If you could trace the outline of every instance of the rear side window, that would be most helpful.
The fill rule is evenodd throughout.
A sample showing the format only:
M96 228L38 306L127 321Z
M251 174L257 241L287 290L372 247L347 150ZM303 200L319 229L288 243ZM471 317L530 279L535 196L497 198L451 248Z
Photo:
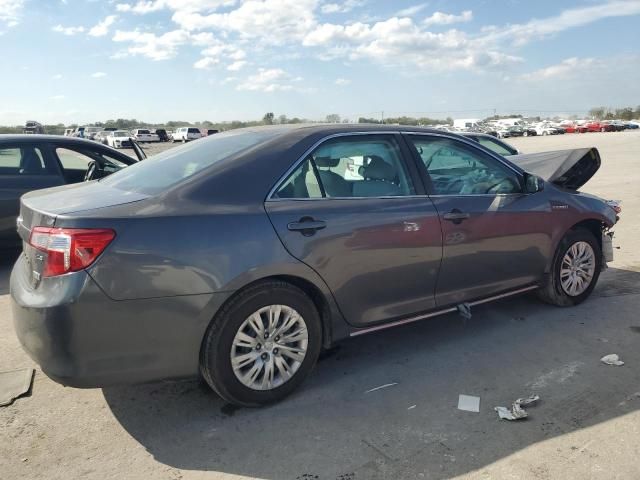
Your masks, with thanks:
M0 148L0 175L50 175L57 174L56 170L51 168L53 167L45 163L44 157L40 148L31 146Z
M490 138L484 137L480 137L476 139L480 144L496 153L504 156L513 155L518 152L514 149L509 150L506 146L497 141Z
M188 131L188 133L200 133L200 131L198 129L194 128L189 128Z
M264 143L281 134L277 129L269 131L257 131L227 132L213 136L209 139L196 142L191 142L179 148L167 150L109 176L100 181L118 189L151 195L159 193L180 182L217 163L251 148Z
M86 170L88 167L88 165L93 159L86 155L82 153L72 150L64 148L56 148L56 153L64 170Z
M278 189L274 194L274 198L289 199L323 198L323 196L317 176L315 167L309 158L296 169Z

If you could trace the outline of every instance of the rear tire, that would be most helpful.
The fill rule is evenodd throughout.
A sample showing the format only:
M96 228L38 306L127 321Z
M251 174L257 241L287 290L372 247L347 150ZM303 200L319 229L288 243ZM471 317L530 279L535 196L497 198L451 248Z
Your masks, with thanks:
M539 299L550 304L562 307L578 305L587 299L591 294L597 283L602 267L602 254L600 244L591 232L583 228L578 228L567 233L558 246L554 258L551 272L548 276L545 284L537 292ZM579 267L575 268L567 261L576 256L576 263ZM571 280L571 276L580 278L575 284ZM579 285L579 288L572 292L571 285ZM593 255L592 262L585 259L589 256L589 252ZM591 274L587 284L586 278L590 276L584 273L588 270ZM582 251L587 252L580 255L576 254Z
M321 321L315 305L303 291L285 282L269 281L254 285L239 293L219 311L209 326L203 341L200 357L200 371L208 385L226 401L239 406L256 407L279 401L293 392L305 379L314 367L320 353L322 341ZM304 356L295 352L295 359L284 351L291 352L291 348L304 352ZM254 328L256 318L262 330ZM295 320L289 329L282 326ZM250 374L255 367L255 375ZM275 322L270 325L271 317Z

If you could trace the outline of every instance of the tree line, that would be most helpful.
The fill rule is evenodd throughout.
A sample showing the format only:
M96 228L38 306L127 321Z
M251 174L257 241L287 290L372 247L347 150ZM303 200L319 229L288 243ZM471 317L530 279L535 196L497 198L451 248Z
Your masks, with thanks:
M134 119L119 118L91 124L99 127L129 130L136 128L147 128L151 129L162 128L169 130L184 126L189 126L204 129L215 129L221 131L247 127L266 125L310 123L346 123L397 124L415 126L430 126L442 124L450 124L454 121L449 117L442 119L434 119L426 117L410 117L406 116L383 118L374 118L360 117L356 120L342 117L338 114L330 114L321 120L313 120L297 117L289 117L283 114L277 116L272 112L267 112L261 120L247 121L236 120L232 121L214 122L208 120L195 122L173 120L162 123L152 123ZM640 118L640 105L635 108L628 107L620 108L597 107L591 108L588 113L589 117L599 120L608 120L612 119L631 120ZM76 128L77 124L66 125L59 123L44 125L45 131L49 134L63 135L66 128ZM0 126L0 133L22 133L23 126ZM505 117L497 115L489 119L495 119ZM509 117L517 117L523 115L509 115Z

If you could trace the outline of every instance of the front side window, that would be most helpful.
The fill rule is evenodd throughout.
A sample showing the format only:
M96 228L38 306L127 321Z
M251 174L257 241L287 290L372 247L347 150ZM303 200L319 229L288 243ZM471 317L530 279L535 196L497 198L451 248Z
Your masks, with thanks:
M480 143L480 144L494 152L504 156L513 155L517 154L516 149L512 148L508 148L508 146L501 142L492 138L480 136L475 139Z
M297 168L294 171L276 191L273 198L288 199L322 198L323 196L314 166L311 159L307 159Z
M507 167L480 151L454 139L437 137L410 135L409 140L415 147L425 167L436 195L473 195L521 193L521 188L518 176Z
M401 154L399 147L393 135L359 135L355 136L334 138L325 142L307 157L303 163L276 193L276 198L313 198L319 194L317 190L307 196L296 196L301 192L306 193L301 189L287 188L285 197L283 188L290 184L294 175L319 181L318 189L325 197L335 198L390 197L414 195L415 191ZM291 191L295 192L294 196L290 196ZM312 192L308 186L307 191Z

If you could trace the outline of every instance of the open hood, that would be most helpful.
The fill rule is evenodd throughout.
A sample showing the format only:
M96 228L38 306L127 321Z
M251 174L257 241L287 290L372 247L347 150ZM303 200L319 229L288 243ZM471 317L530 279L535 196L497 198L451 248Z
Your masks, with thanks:
M507 158L528 173L535 174L556 185L569 189L576 190L583 186L597 171L601 164L600 154L596 148L582 148L529 154L512 155Z

